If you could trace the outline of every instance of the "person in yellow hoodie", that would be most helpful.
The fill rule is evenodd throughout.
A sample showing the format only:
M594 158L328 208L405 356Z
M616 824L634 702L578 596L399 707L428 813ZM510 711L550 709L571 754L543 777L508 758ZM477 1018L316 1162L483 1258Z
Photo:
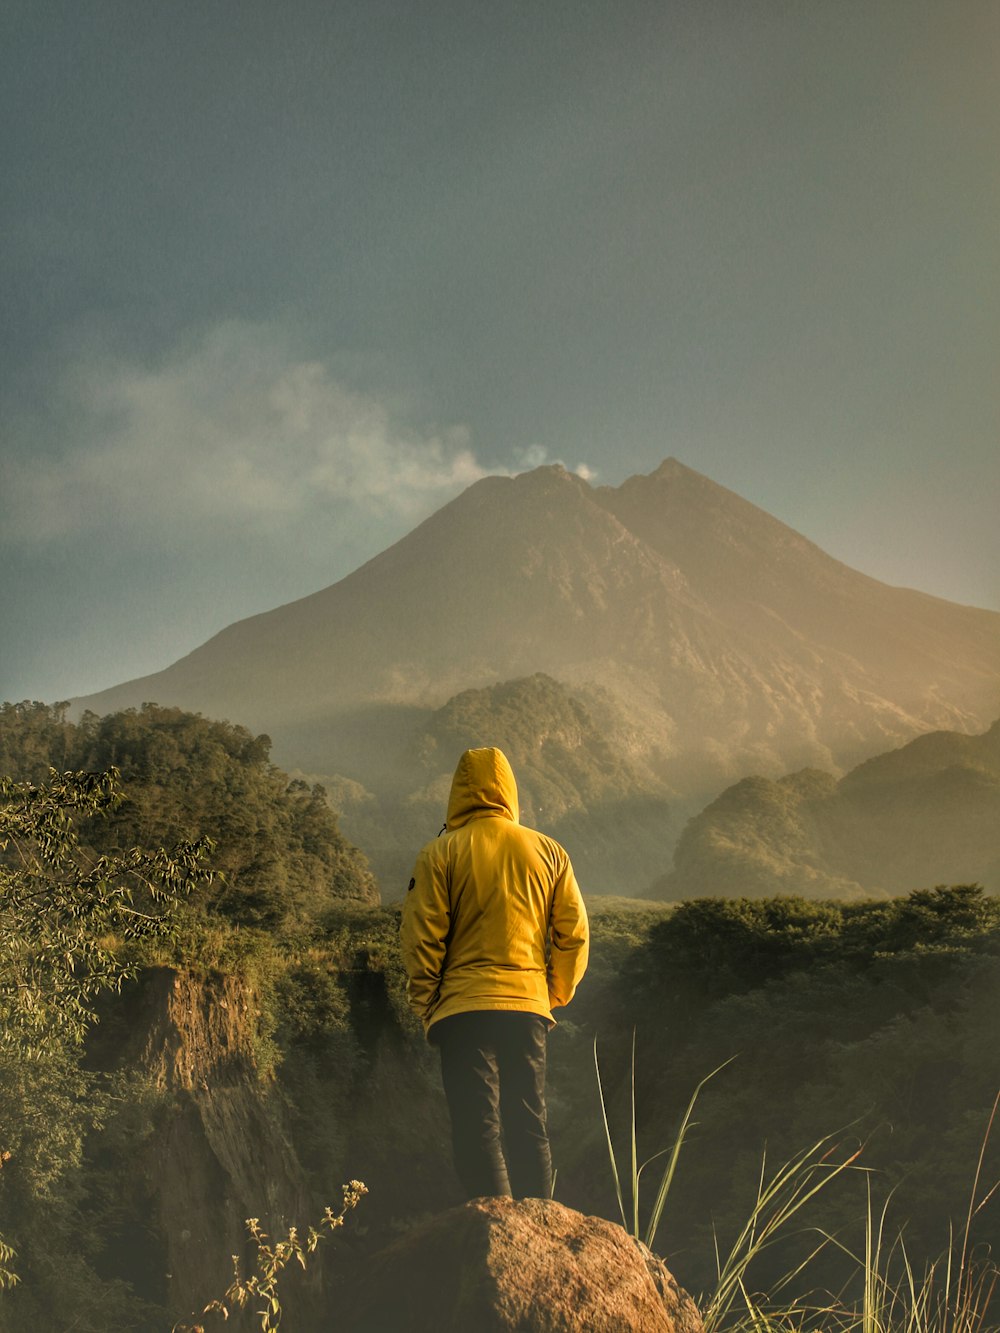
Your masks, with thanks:
M546 1040L554 1008L569 1004L588 963L589 929L584 903L567 853L555 840L520 824L516 781L506 756L496 747L464 751L453 777L444 831L420 851L403 907L400 944L408 978L408 1001L440 1053L443 1083L450 1114L456 1170L468 1196L548 1197L551 1193L552 1169L545 1108Z

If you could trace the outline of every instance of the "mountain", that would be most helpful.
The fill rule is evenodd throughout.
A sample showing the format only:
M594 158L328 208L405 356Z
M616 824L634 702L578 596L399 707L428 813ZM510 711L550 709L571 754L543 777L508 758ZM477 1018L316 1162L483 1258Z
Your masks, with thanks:
M467 748L496 744L506 752L516 773L522 823L544 829L571 849L577 875L586 887L623 891L647 884L655 870L668 862L682 819L664 783L641 761L628 755L627 734L615 702L600 690L572 689L541 672L531 676L457 694L415 730L395 783L380 786L378 795L335 774L311 773L308 778L323 783L352 838L367 849L386 898L394 899L404 890L418 848L441 829L457 755Z
M659 896L676 899L705 896L758 897L786 894L815 898L900 893L944 883L977 883L1000 893L1000 720L978 737L944 731L927 734L892 752L871 758L838 781L830 774L807 770L775 780L752 776L730 787L686 826L676 849L673 869L652 891Z
M805 765L839 770L932 728L976 732L1000 712L1000 613L955 605L914 591L888 587L839 563L779 521L673 459L650 475L631 478L618 488L594 487L559 467L481 480L385 551L331 588L231 626L164 671L75 702L101 713L151 700L229 719L272 736L277 761L312 774L339 775L378 797L407 787L417 736L455 695L542 673L583 696L604 698L615 720L609 741L622 762L651 777L650 793L672 795L689 813L728 783L748 772L779 773Z

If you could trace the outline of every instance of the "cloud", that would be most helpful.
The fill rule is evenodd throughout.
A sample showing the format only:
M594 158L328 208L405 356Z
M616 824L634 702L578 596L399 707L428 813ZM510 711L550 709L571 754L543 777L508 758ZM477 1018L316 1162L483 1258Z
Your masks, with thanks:
M567 466L561 458L551 459L545 447L539 444L534 444L514 451L515 465L514 472L522 472L546 465L557 465L565 468ZM572 469L568 469L588 482L595 479L598 474L596 470L590 467L587 463L582 462L576 464Z
M298 517L348 508L381 517L419 517L486 474L472 451L467 430L460 426L431 433L411 432L398 424L383 404L342 384L322 362L295 359L282 335L259 325L229 323L219 326L154 370L92 354L81 357L54 387L46 417L19 421L7 442L5 478L1 499L4 538L21 542L45 542L108 529L134 529L148 540L192 524L285 526Z

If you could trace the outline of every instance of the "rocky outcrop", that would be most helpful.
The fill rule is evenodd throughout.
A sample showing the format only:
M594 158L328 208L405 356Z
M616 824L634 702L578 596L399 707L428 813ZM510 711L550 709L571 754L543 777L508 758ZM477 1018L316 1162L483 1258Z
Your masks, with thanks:
M303 1172L269 1097L270 1087L258 1070L254 1049L259 1023L253 990L233 977L157 968L144 976L134 1026L144 1035L137 1063L148 1072L161 1097L145 1162L164 1250L165 1292L169 1307L190 1317L209 1299L222 1295L232 1275L232 1256L246 1249L245 1218L258 1217L269 1235L281 1234L310 1215L310 1200Z
M583 1215L553 1201L483 1197L439 1215L372 1257L338 1299L338 1326L346 1333L471 1333L635 1333L701 1333L702 1322L694 1303L658 1258L616 1224Z

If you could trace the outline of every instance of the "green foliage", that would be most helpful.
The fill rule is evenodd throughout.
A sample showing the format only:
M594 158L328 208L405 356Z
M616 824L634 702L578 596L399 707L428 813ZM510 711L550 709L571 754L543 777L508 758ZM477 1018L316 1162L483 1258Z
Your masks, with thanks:
M662 1004L670 991L691 990L700 999L739 993L799 972L814 978L828 965L841 971L866 972L875 967L901 975L908 954L935 954L943 968L960 954L994 952L1000 944L1000 899L987 896L978 885L956 885L916 891L902 899L848 903L785 898L757 900L701 899L682 904L651 929L647 949L633 959L630 972L648 1000Z
M82 835L95 818L109 818L123 799L116 770L102 774L50 772L47 783L0 781L0 1125L3 1131L0 1206L28 1241L19 1245L22 1260L36 1276L62 1254L49 1278L50 1306L67 1290L59 1275L75 1274L74 1300L79 1307L87 1283L95 1280L73 1235L73 1170L80 1164L85 1136L103 1123L111 1094L102 1079L83 1064L83 1039L95 1019L95 1005L102 994L118 992L137 967L122 949L130 943L163 936L173 928L172 909L185 894L211 884L215 872L204 864L211 845L204 839L146 853L134 847L101 856L90 851ZM5 1246L4 1285L12 1285L10 1246ZM113 1297L104 1290L105 1318ZM55 1220L42 1221L55 1205Z
M0 708L0 753L10 774L35 782L56 756L72 768L96 771L117 767L127 796L90 835L94 852L116 853L132 845L163 846L208 837L215 843L214 862L220 876L191 896L194 911L269 931L302 929L320 913L344 901L376 902L377 889L362 855L344 839L321 787L294 780L269 762L270 738L252 735L245 728L150 704L100 718L86 713L77 725L65 721L65 705L8 704Z
M0 703L0 774L38 782L42 781L51 766L61 772L83 766L74 763L76 727L66 719L69 706L66 702L50 705L38 701L18 703Z
M170 853L132 848L96 857L82 845L77 825L81 817L109 816L124 800L116 769L104 774L54 772L43 786L0 779L0 1011L0 1050L32 1055L79 1043L94 1017L93 1002L102 991L119 989L124 978L134 973L134 965L124 959L116 943L162 935L168 924L165 909L181 895L212 883L215 873L202 865L211 845L205 838L178 846Z

